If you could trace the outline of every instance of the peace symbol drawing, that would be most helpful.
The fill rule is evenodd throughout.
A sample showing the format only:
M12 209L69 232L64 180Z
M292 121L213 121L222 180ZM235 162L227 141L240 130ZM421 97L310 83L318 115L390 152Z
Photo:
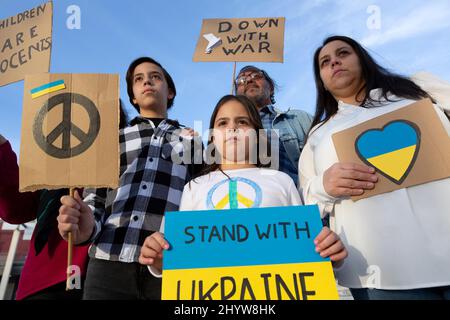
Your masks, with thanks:
M374 129L366 130L358 136L355 142L355 149L357 154L362 161L368 165L373 167L381 174L393 182L399 185L405 180L411 171L416 161L420 149L421 135L420 129L415 123L405 120L396 120L388 123L381 129Z
M261 205L262 197L262 192L260 186L253 181L242 177L235 177L230 179L226 179L214 185L207 194L206 205L208 209L236 209L240 207L249 208L256 208ZM219 196L226 194L221 198ZM216 200L218 196L220 200Z
M60 93L49 98L44 104L38 112L34 120L33 129L33 135L36 143L47 155L60 159L64 159L76 156L86 151L94 142L100 130L100 114L95 104L86 96L76 93ZM60 123L46 136L43 129L46 117L51 112L59 105L62 105L62 118ZM88 132L85 132L72 122L71 117L73 108L81 108L86 111L89 117L89 127ZM71 137L72 135L81 142L73 147L71 144ZM55 146L54 143L59 137L63 138L61 147ZM33 97L39 96L40 92L32 93ZM48 89L42 89L41 91L53 92ZM44 88L43 86L35 89Z

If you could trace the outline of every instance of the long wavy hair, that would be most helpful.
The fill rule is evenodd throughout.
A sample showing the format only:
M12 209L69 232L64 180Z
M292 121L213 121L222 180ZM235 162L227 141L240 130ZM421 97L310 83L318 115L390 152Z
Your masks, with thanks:
M370 96L370 91L374 89L380 88L382 92L382 97L388 101L388 92L398 97L414 100L419 100L424 98L428 98L432 99L429 94L408 78L391 72L377 63L371 56L366 49L353 39L345 36L332 36L325 39L322 45L315 51L313 65L317 96L316 101L316 109L310 131L311 133L312 128L318 124L324 125L338 110L338 103L331 93L326 90L320 75L319 55L324 46L333 41L341 40L351 46L359 58L362 74L365 84L359 91L356 96L362 96L364 97L360 104L361 107L369 107L373 106L375 102Z

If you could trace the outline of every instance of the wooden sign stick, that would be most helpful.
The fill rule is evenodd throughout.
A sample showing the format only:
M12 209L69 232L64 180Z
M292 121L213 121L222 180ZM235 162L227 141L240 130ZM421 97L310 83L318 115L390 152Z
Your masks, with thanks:
M67 268L66 291L72 290L72 288L70 284L71 267L72 263L73 247L73 243L72 232L69 232L68 237L68 251ZM70 195L73 199L74 196L75 188L70 188Z
M235 60L233 70L232 86L231 93L232 95L235 94L235 86L236 70L236 66L237 62Z

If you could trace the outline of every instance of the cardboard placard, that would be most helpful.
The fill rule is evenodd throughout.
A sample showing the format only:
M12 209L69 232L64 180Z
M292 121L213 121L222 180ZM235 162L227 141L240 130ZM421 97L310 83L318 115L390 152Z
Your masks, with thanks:
M20 155L20 191L31 191L44 188L55 189L66 187L117 187L119 179L119 80L118 75L108 74L38 74L26 76L25 80L23 104L23 116Z
M169 300L282 300L339 299L331 262L321 257L315 250L314 239L321 232L322 224L317 206L293 206L284 207L198 211L167 212L165 218L165 237L172 247L164 253L162 284L162 299Z
M0 20L0 86L23 80L26 74L49 72L52 41L52 2L47 2L36 7L5 19Z
M197 62L202 61L207 62L215 61L246 62L283 62L284 37L285 21L285 17L277 17L275 18L254 18L232 19L204 19L202 25L200 36L196 46L193 61Z
M432 103L429 99L424 99L397 110L372 119L353 127L334 134L332 138L340 162L348 162L364 164L375 168L379 178L373 190L366 190L363 195L352 197L353 201L404 188L450 177L450 139L437 114Z

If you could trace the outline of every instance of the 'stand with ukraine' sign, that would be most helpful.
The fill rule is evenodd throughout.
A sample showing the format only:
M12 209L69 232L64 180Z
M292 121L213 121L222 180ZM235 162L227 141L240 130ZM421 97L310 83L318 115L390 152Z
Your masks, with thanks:
M171 300L203 300L207 299L218 300L236 299L245 300L289 300L338 299L338 293L330 260L322 258L315 250L314 239L321 232L322 224L317 206L297 206L293 207L274 207L270 208L172 212L167 212L165 220L165 237L172 248L164 252L164 262L162 292L162 299Z

